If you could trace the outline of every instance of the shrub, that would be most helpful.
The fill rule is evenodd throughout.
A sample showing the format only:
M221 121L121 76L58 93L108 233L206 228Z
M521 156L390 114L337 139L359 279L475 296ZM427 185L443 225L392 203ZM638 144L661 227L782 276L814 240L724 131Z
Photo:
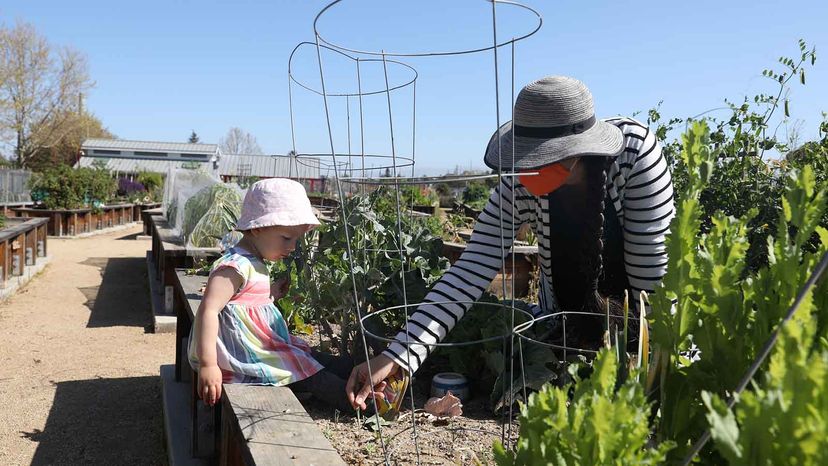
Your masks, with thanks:
M96 208L110 201L116 192L117 184L108 171L103 169L85 168L74 169L66 165L61 164L33 175L29 182L29 187L32 193L32 198L41 201L47 209L76 209L86 207Z
M464 203L477 210L481 210L485 207L490 195L490 189L485 183L478 181L471 181L463 192L462 199Z
M163 187L163 179L162 175L158 173L148 172L140 172L138 175L136 180L143 185L148 192L152 192L159 188Z

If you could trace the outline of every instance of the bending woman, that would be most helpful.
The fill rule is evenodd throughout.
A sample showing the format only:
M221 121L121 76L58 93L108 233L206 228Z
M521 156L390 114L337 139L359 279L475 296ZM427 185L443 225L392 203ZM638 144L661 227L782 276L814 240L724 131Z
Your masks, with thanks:
M651 292L666 272L665 236L674 212L672 179L655 135L644 125L630 118L595 119L592 95L584 84L573 78L552 75L523 87L515 102L514 121L503 125L488 143L484 161L491 168L509 173L513 167L524 176L502 178L478 219L465 252L438 281L389 347L381 354L353 369L345 390L353 406L363 408L373 386L401 368L412 374L420 367L434 347L429 345L443 340L488 286L504 263L502 243L508 252L518 227L529 222L538 239L541 273L537 312L546 313L559 310L603 312L605 300L620 297L626 289ZM602 334L603 328L592 319L579 319L572 324L591 327L580 330L582 334Z

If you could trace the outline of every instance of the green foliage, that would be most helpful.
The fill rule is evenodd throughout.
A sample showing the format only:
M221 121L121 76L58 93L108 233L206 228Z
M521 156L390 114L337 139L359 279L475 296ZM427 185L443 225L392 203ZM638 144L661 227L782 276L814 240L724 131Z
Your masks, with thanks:
M787 175L785 193L781 201L783 215L778 220L776 237L768 240L768 265L753 273L745 268L749 247L748 224L756 214L755 209L739 219L716 213L711 218L712 227L708 233L700 235L702 211L698 194L711 180L716 155L707 125L696 122L684 138L683 162L688 168L688 182L671 226L671 234L667 242L669 260L667 273L652 299L651 327L656 354L654 358L660 362L660 402L661 416L658 426L659 439L676 441L681 447L695 440L707 426L704 392L724 397L734 388L790 305L817 261L817 256L804 250L816 232L823 239L820 252L828 250L828 232L818 225L823 216L828 196L824 187L817 187L811 167L792 171ZM691 361L684 355L694 343L703 354L699 360ZM711 447L701 454L712 461L716 454Z
M312 327L305 320L301 305L304 299L301 294L302 288L299 282L299 274L297 268L293 262L295 256L274 262L266 262L269 270L269 274L273 282L281 278L288 276L291 284L291 289L288 294L275 302L288 326L289 332L293 334L308 334L312 333Z
M451 242L457 242L461 241L460 233L461 231L471 229L474 224L474 220L459 214L450 213L446 217L441 230L441 235L444 240Z
M232 186L217 184L204 189L188 200L185 206L185 221L184 228L188 246L197 247L217 247L224 236L234 228L241 213L242 197L240 192ZM206 201L207 210L192 228L192 231L187 232L191 221L196 215Z
M719 452L731 465L775 465L779 464L820 465L828 464L828 372L828 346L824 339L819 347L812 350L816 327L810 315L812 304L808 303L797 311L794 319L785 325L772 355L769 367L762 380L754 388L741 396L734 410L728 409L726 404L717 394L702 392L713 439Z
M347 215L347 229L338 208L333 222L324 224L304 237L302 243L302 267L298 274L297 292L301 297L297 305L305 320L320 323L324 332L339 345L340 352L359 355L354 341L358 331L356 307L364 314L377 311L392 306L421 301L429 289L448 267L448 261L441 256L442 242L422 219L401 214L402 236L397 235L397 209L387 190L381 189L367 195L348 198L341 207ZM403 326L405 310L401 309L396 311L388 311L367 320L366 324L376 333L386 334ZM349 260L345 234L350 238L352 256ZM356 284L357 296L355 301L352 275ZM370 341L378 347L383 346L380 342ZM401 259L400 251L404 251L405 259Z
M464 190L462 196L462 201L467 205L475 209L480 210L484 208L489 198L491 189L484 183L480 181L471 181Z
M520 423L520 436L514 452L505 450L499 442L495 444L495 457L497 465L574 465L583 464L606 465L661 464L673 445L669 441L654 447L649 445L650 433L648 419L650 408L641 385L632 377L621 383L618 378L619 364L615 351L603 348L594 360L592 374L586 378L580 378L576 365L569 370L575 382L561 387L546 385L540 391L529 396L528 403L521 406Z
M432 206L439 200L436 192L427 188L422 188L412 185L408 185L401 188L402 202L407 206L415 205L422 206Z
M82 168L74 169L66 165L61 164L33 175L29 182L29 187L32 192L32 199L41 200L47 209L76 209L86 207L98 208L112 199L117 189L117 184L108 170L93 168Z
M150 172L140 172L137 177L137 181L145 186L145 189L155 198L160 198L160 191L163 187L164 180L161 174Z
M188 199L184 207L184 221L182 227L182 234L187 240L188 245L196 247L215 247L224 235L234 227L240 213L242 200L241 194L235 187L221 183L217 183L199 190L194 196Z
M86 188L86 196L92 206L97 206L105 204L113 199L117 190L117 183L108 170L104 169L81 169L76 169L77 181L80 185Z
M698 194L701 206L701 231L710 231L715 213L721 211L726 215L742 218L755 209L747 225L747 231L750 247L746 256L748 270L754 271L767 263L767 236L774 235L779 213L779 205L766 200L780 198L784 190L784 173L791 168L801 168L807 164L813 165L819 179L824 179L828 174L826 131L821 131L822 141L808 143L796 149L791 147L777 135L778 128L787 123L789 103L785 97L789 91L791 78L799 78L800 84L804 84L806 67L815 63L816 51L808 48L804 41L800 41L798 58L779 57L779 69L765 69L762 74L770 81L772 88L771 94L760 94L737 103L725 100L726 107L718 110L729 110L730 116L725 119L708 118L711 126L710 141L717 155L712 161L716 169L709 181ZM680 158L681 142L663 143L663 153L670 164L677 197L684 194L690 168ZM655 127L656 136L662 141L681 123L692 124L692 119L672 119L662 122L659 108L649 110L648 123ZM785 160L776 160L766 156L773 152L787 155ZM828 213L822 220L822 225L828 227ZM785 111L782 116L778 110L781 105ZM828 130L828 124L823 123L821 129Z

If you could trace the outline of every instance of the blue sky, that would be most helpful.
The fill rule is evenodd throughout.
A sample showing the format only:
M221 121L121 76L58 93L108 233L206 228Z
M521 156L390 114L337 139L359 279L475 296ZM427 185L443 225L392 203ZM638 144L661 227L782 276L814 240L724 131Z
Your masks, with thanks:
M19 19L31 23L54 44L71 45L87 54L96 88L88 95L87 106L120 138L184 141L194 129L204 142L217 142L232 125L253 133L267 153L284 153L292 148L288 104L287 60L296 43L314 40L313 19L326 1L141 1L4 1L0 3L0 19L8 25ZM816 137L822 110L828 111L828 66L819 53L828 45L828 1L793 1L601 2L524 0L544 16L541 31L516 45L516 91L525 83L549 74L565 74L579 78L592 89L599 117L647 110L663 99L663 116L688 116L721 106L724 98L734 100L775 89L760 73L782 55L796 56L799 37L817 47L818 63L807 71L808 85L794 85L790 96L792 120L801 120L804 138ZM401 58L419 71L416 87L416 128L412 85L391 94L396 155L410 156L413 150L418 172L433 172L454 167L482 167L482 151L496 124L493 54L489 52L457 57ZM357 48L400 51L450 49L491 45L491 5L481 0L394 2L374 0L346 0L330 9L319 21L320 33L329 40ZM294 85L293 96L297 149L304 153L330 152L322 99ZM366 153L391 154L387 100L383 94L362 99ZM336 152L348 152L348 109L352 152L360 151L358 99L333 98L329 100ZM328 90L349 92L356 87L355 66L352 61L326 53L322 56ZM534 26L532 16L508 6L498 6L498 38L507 39ZM319 88L319 70L314 47L302 47L294 60L294 76L311 87ZM511 62L508 48L499 52L502 122L510 118ZM362 64L363 90L384 88L383 66L377 62ZM392 84L407 82L408 70L389 63L389 79Z

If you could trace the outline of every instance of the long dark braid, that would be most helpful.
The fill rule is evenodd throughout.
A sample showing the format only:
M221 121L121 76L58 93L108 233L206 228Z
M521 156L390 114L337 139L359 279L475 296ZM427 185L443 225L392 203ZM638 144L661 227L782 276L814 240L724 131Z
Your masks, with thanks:
M561 310L590 312L604 314L607 300L599 291L599 283L604 290L604 240L605 208L607 172L612 159L604 157L583 157L578 163L580 169L584 171L584 183L564 186L549 195L552 284ZM605 326L599 318L572 314L567 321L568 331L585 341L568 341L569 346L593 347L600 343ZM618 313L618 300L610 299L611 312Z

